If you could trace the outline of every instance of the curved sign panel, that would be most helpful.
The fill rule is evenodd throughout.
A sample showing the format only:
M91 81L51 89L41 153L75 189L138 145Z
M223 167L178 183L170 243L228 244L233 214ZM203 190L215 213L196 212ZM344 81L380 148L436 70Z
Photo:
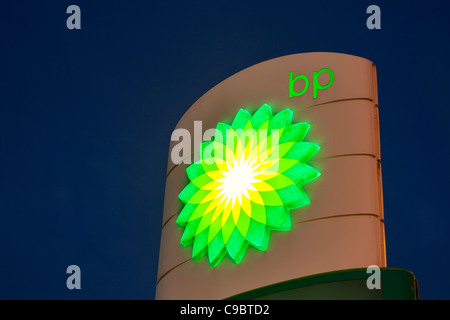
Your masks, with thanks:
M156 297L160 299L223 299L251 290L289 280L320 273L355 268L365 268L370 265L386 266L379 138L376 72L374 64L366 59L344 54L320 52L290 55L263 62L239 72L220 83L206 93L190 107L177 124L170 141Z

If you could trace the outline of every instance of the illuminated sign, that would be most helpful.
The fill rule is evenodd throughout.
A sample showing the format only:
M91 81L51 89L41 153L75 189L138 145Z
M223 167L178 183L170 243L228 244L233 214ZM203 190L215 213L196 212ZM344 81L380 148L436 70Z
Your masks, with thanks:
M213 141L202 142L200 159L185 170L191 182L178 194L184 205L177 219L178 225L185 228L181 240L183 247L193 245L192 258L198 260L207 254L210 264L215 267L227 254L236 264L241 262L249 245L264 252L267 248L271 230L286 231L291 229L290 210L307 205L311 202L302 186L320 176L320 172L306 163L320 148L317 144L303 141L310 127L307 122L292 124L293 111L286 109L274 115L269 105L263 105L252 115L241 108L230 125L219 122L216 127Z
M381 171L377 70L373 61L352 55L326 52L312 52L284 56L261 62L226 78L199 97L180 118L170 138L155 299L223 299L241 297L276 299L282 296L297 299L303 279L309 283L312 276L359 268L365 273L368 265L378 265L382 271L386 266L385 233ZM310 297L310 289L305 289L304 296Z

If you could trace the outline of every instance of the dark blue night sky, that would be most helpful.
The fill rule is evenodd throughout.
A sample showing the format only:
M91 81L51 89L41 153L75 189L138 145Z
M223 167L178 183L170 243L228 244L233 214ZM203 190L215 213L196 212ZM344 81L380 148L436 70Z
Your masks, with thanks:
M153 299L155 291L168 147L172 131L181 116L201 95L226 78L259 62L289 54L322 51L346 53L370 59L377 65L380 111L381 145L388 266L411 270L419 279L422 299L450 299L450 249L449 170L450 107L447 96L450 87L448 3L440 1L266 1L249 2L237 1L23 1L3 0L0 5L0 235L0 299ZM66 268L73 263L81 267L82 290L68 290ZM71 3L81 7L81 30L68 30L66 9ZM366 9L371 3L381 7L381 30L368 30Z

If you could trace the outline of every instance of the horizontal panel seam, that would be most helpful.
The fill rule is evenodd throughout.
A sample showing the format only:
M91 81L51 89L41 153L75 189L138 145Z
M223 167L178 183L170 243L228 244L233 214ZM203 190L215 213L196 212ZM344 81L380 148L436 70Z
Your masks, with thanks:
M353 156L363 156L370 157L376 159L376 156L371 154L343 154L345 155L340 155L332 156L321 158L309 160L308 162L312 162L324 160L332 158L346 157ZM181 209L179 209L173 214L165 221L163 222L162 229L164 228L169 221L181 211Z
M193 259L188 259L178 264L167 271L162 275L161 276L158 280L157 278L157 284L156 282L157 286L161 280L172 271L185 263Z
M345 99L340 99L326 102L320 103L313 105L308 106L297 109L296 111L300 111L311 108L328 104L340 102L351 101L356 101L360 100L372 102L375 104L374 100L370 98L347 98Z
M307 162L310 162L324 160L332 158L346 157L353 156L366 156L378 159L378 156L374 154L366 153L350 153L348 154L342 154L334 155L326 157L316 158L311 159ZM169 172L170 173L177 167L179 166L177 164L176 166L172 168ZM169 176L166 176L166 181L168 177Z
M379 219L380 218L379 214L371 213L354 213L350 214L344 214L329 216L311 219L299 221L294 224L299 224L306 223L308 222L321 220L338 218L343 217L362 216L370 216L375 217Z
M371 217L376 218L382 222L384 222L377 214L369 213L356 213L354 214L335 215L333 216L325 217L313 219L302 221L295 223L297 225L310 222L321 220L331 219L335 219L343 217L362 216L367 216ZM171 272L180 266L187 262L192 260L192 258L184 261L178 264L171 268L162 275L161 276L157 281L157 286L161 280Z
M163 230L167 223L174 217L181 212L181 208L178 210L173 214L164 222L162 226L162 230Z
M309 160L308 163L311 162L324 160L334 158L346 157L357 156L363 156L370 157L376 159L377 159L377 155L366 153L356 153L352 154L346 154L336 155L325 157L313 159Z
M304 107L296 110L295 112L298 112L311 108L325 105L338 102L352 101L356 101L360 100L365 101L369 101L375 104L375 107L377 107L374 100L369 98L348 98L346 99L342 99L334 100L317 104ZM166 177L167 178L170 174L179 164L176 164L167 172ZM191 158L195 154L194 150L189 156L182 160L182 161L186 159Z

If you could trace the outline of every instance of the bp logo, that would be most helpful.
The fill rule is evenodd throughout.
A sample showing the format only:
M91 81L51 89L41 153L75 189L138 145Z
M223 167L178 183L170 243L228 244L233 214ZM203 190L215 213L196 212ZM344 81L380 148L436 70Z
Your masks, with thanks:
M190 182L178 196L185 205L177 218L177 224L185 228L181 240L183 246L193 245L192 259L197 260L207 255L211 265L216 267L227 254L236 264L241 262L249 245L263 251L267 249L271 230L286 231L291 230L291 219L290 210L308 205L310 200L302 187L306 184L320 176L320 172L306 163L321 148L317 144L303 141L310 127L308 123L292 123L293 111L286 109L274 115L269 105L263 105L252 115L241 108L230 125L220 122L216 125L214 140L202 143L200 160L190 165L186 170Z

